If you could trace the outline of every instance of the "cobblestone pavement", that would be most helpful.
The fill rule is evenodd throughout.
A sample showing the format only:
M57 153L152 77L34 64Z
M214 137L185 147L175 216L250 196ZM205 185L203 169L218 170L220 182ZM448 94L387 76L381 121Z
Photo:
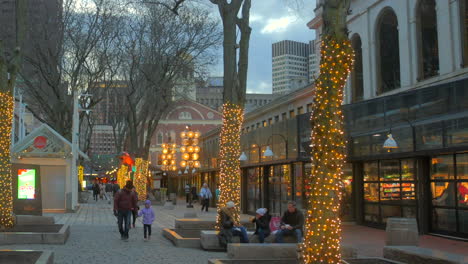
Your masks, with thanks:
M143 241L143 230L141 219L137 219L136 228L130 230L130 238L128 242L121 241L117 227L116 220L112 213L112 205L105 200L96 202L92 201L86 204L82 204L77 213L53 214L44 214L55 217L56 223L61 224L68 223L71 227L71 234L65 245L47 245L33 244L0 246L0 249L19 249L50 250L54 252L55 263L90 264L94 263L103 264L110 263L114 264L127 263L136 264L141 263L182 264L186 263L195 264L206 264L208 259L215 258L224 258L227 253L219 252L209 252L201 250L174 247L172 243L161 235L163 227L170 227L174 225L175 216L163 212L162 206L154 206L156 220L152 227L152 239L147 242Z

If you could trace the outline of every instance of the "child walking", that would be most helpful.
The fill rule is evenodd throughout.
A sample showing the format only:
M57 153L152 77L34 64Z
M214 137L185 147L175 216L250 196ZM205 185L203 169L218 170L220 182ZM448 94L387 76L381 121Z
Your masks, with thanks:
M151 207L151 201L146 199L145 204L145 208L139 211L138 216L143 216L143 220L142 220L144 227L144 241L146 241L150 240L151 236L151 226L153 222L155 219L155 215L153 210Z

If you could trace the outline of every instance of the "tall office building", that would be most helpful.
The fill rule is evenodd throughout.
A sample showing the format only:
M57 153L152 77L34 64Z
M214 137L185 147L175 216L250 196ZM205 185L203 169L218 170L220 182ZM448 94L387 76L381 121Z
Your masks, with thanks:
M319 71L319 63L320 57L318 43L314 40L304 43L286 40L285 40L272 44L272 72L273 94L286 94L303 87L309 83L313 82L318 77Z
M284 40L273 44L272 45L272 72L273 94L285 94L304 86L309 82L308 71L309 49L309 44L288 40Z

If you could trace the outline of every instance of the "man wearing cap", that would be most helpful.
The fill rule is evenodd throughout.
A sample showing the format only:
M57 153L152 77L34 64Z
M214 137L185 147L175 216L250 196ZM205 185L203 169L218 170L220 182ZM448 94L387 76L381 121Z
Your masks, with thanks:
M227 243L230 243L232 236L240 236L240 243L249 243L247 232L245 228L239 223L235 221L234 215L235 205L233 201L227 202L225 207L221 208L220 219L221 224L223 229L220 233L220 244L223 246L227 246ZM225 237L225 241L221 241L224 239L221 237Z
M269 223L270 225L271 216L267 213L267 209L265 208L261 208L257 209L255 218L252 219L252 222L256 224L256 229L254 235L257 235L260 243L264 243L265 238L270 235L270 230Z

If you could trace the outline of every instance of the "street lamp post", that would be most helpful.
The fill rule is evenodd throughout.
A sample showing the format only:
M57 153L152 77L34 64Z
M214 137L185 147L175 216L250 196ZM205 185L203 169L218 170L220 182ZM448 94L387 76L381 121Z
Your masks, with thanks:
M78 174L77 165L79 145L79 111L86 111L88 114L90 110L87 108L90 106L91 94L79 94L75 92L73 97L72 136L71 152L72 156L70 187L71 187L71 210L75 210L75 209L78 204L78 191L77 193L78 185ZM85 98L85 102L82 108L80 110L79 103L79 99L83 97Z
M182 160L180 166L185 169L184 173L189 175L190 179L195 172L195 168L200 168L200 164L199 157L200 147L198 146L200 134L201 133L197 131L193 132L190 126L186 126L186 130L182 131L180 134L182 141L182 145L180 149L182 156ZM192 198L190 195L189 203L186 208L193 208L192 202Z
M176 162L176 145L175 143L171 143L171 139L169 137L169 143L166 143L162 144L162 148L163 148L161 157L162 161L162 166L163 172L164 170L167 175L168 179L168 196L169 194L170 195L170 191L169 187L171 187L170 182L170 174L169 172L178 170L177 169ZM169 200L170 200L170 196L169 196Z

